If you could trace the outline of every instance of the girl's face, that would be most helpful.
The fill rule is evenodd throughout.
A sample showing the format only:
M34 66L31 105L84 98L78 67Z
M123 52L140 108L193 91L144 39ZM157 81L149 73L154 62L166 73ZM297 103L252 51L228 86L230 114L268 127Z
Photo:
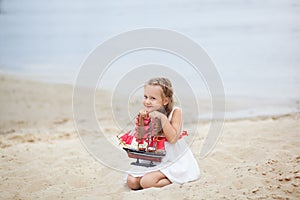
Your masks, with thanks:
M143 104L145 108L146 111L149 112L155 111L160 109L162 106L167 105L168 101L168 98L163 98L162 92L163 92L161 87L157 85L146 85L144 88L144 93Z

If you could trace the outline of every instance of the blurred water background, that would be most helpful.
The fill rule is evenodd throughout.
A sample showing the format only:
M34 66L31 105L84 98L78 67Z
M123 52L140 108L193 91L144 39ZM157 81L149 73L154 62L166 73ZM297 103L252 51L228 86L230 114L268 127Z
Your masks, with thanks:
M73 0L58 1L42 0L0 0L0 72L6 74L15 74L45 81L73 84L82 64L92 50L108 39L120 33L134 29L146 27L164 28L180 32L192 39L204 48L216 65L224 84L228 112L226 116L232 118L239 117L288 113L300 111L300 1L296 0L191 0L142 1L138 0L125 1ZM106 80L118 80L119 72L126 73L126 66L136 65L136 60L140 59L138 63L148 63L152 61L158 63L168 60L174 60L166 64L174 67L180 72L185 72L188 80L196 87L200 86L204 81L193 73L176 58L166 59L167 55L149 51L145 54L137 52L117 62ZM105 84L109 88L114 84ZM147 54L147 58L142 57Z

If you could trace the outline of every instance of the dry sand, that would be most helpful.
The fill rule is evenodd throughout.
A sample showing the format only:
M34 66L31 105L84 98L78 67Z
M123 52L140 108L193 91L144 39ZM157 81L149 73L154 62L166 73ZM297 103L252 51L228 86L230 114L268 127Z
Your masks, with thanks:
M300 113L278 116L253 118L227 121L224 125L223 133L212 153L203 160L198 159L202 174L200 180L182 185L173 184L162 188L154 188L137 191L130 191L123 181L124 174L104 166L87 153L75 131L72 114L72 87L66 85L41 83L1 74L0 79L0 172L0 199L157 199L300 199ZM199 149L208 130L209 124L204 122L192 147L195 156L199 158ZM114 138L116 130L107 123L106 133ZM99 104L101 110L107 113L109 108ZM108 118L107 122L113 121Z

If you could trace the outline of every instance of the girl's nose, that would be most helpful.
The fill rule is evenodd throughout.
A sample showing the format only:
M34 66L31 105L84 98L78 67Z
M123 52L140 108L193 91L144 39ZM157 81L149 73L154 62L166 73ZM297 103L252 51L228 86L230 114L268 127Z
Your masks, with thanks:
M145 104L150 104L150 101L148 97L145 102L147 103Z

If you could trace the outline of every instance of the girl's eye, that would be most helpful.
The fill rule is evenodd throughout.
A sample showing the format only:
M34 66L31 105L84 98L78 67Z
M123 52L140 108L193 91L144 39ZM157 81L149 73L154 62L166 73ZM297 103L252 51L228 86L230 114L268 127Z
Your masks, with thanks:
M145 94L144 97L144 99L147 99L148 98Z
M151 97L151 100L156 100L156 98L155 97Z

